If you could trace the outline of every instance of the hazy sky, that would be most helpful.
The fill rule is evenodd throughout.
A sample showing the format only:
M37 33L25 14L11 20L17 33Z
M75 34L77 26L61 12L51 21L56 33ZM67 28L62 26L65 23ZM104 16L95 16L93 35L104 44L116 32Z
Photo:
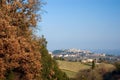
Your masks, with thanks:
M39 35L44 34L48 42L48 48L49 50L73 48L84 49L120 49L120 0L47 0L47 5L45 5L43 9L48 12L42 15L42 21L39 25L41 30L38 34Z

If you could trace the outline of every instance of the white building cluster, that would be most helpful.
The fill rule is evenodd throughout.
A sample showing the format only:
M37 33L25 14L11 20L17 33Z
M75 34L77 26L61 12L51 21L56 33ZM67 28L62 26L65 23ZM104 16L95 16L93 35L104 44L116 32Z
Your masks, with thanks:
M58 50L52 51L54 52L49 52L51 55L51 57L60 58L71 61L75 61L88 62L92 62L94 60L99 61L102 60L100 61L105 60L111 62L113 62L119 59L115 56L109 56L103 53L91 53L93 52L86 50L82 50L73 48L71 49Z

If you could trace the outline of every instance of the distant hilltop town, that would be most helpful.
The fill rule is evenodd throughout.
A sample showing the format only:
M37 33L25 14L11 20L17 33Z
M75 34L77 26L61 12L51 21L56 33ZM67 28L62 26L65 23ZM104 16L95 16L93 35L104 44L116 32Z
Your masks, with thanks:
M72 49L68 49L56 50L52 51L54 52L49 52L53 58L58 59L62 59L70 61L75 61L88 62L92 62L94 60L98 61L96 62L104 61L111 62L120 61L120 56L108 55L104 53L94 53L88 50L82 50L73 48Z

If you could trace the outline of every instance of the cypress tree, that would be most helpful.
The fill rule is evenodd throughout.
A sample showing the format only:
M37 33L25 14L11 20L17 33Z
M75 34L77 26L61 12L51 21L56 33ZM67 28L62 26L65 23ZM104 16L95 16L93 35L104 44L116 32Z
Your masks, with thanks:
M96 68L95 67L95 61L93 59L92 64L92 69Z

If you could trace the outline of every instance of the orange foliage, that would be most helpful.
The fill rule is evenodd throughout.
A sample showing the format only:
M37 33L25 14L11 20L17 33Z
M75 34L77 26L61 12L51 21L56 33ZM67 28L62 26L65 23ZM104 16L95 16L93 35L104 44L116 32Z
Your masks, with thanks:
M23 3L24 0L1 0L0 3L0 79L6 79L8 72L11 71L14 73L15 77L14 79L17 80L29 80L38 79L38 77L40 77L41 64L40 62L41 56L39 50L39 46L38 46L36 41L33 41L31 36L32 36L31 32L29 28L29 27L34 26L36 26L36 16L34 13L34 12L36 5L36 1L38 0L28 0L28 3L24 4Z

